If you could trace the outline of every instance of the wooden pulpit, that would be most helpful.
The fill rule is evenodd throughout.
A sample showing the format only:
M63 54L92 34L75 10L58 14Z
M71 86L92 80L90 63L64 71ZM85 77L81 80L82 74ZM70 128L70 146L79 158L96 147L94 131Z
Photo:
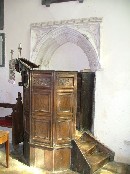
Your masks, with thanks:
M66 170L70 168L71 158L71 140L74 139L76 124L77 99L77 72L71 71L63 71L41 70L34 70L24 65L20 67L18 66L21 70L22 77L23 81L21 83L23 86L23 106L24 128L24 157L29 165L46 169L44 170L55 171Z

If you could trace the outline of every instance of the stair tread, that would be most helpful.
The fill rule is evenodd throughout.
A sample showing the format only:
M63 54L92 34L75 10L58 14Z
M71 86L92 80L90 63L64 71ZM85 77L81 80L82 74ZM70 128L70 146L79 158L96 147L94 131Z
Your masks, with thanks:
M48 172L50 171L45 171L45 174L78 174L80 173L70 170L66 170L68 171L59 171L51 172L52 171Z
M120 163L113 161L111 162L110 162L106 164L100 169L93 173L96 174L129 174L130 172L130 166L126 164Z
M117 174L117 172L109 171L104 169L100 169L97 171L93 173L96 174Z
M80 149L83 153L92 153L93 150L96 149L96 143L90 142L91 143L81 142L77 142L77 144Z
M97 170L101 167L107 162L109 161L109 155L107 154L105 154L101 152L96 152L98 153L94 153L90 155L86 155L86 158L91 167L93 172Z
M109 170L113 172L116 172L121 174L122 172L123 174L127 173L128 169L128 165L126 165L126 164L113 161L111 162L110 162L103 166L104 171L105 170ZM130 171L130 166L129 168L129 173Z
M88 155L86 155L86 156L90 163L91 162L93 164L97 163L103 160L104 159L108 158L110 156L106 154L105 154L101 152L102 153L95 153Z
M74 146L73 153L75 156L75 158L73 158L73 169L77 171L80 171L80 173L85 171L96 174L115 174L114 171L110 171L105 168L103 168L106 164L110 162L110 160L113 160L114 154L112 151L100 142L92 135L88 132L79 132L77 131L76 137L73 143ZM77 164L78 159L79 159L79 163ZM80 164L80 161L82 161L82 164ZM77 152L77 155L74 153ZM77 160L74 159L76 158ZM98 172L100 173L95 173ZM101 170L102 168L102 172Z

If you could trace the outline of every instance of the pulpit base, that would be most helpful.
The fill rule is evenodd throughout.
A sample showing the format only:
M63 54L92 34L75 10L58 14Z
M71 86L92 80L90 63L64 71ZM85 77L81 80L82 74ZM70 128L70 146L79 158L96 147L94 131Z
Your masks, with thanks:
M51 148L38 147L30 146L30 165L33 166L46 170L54 172L52 171L62 171L70 169L71 161L71 150L70 146L69 148Z

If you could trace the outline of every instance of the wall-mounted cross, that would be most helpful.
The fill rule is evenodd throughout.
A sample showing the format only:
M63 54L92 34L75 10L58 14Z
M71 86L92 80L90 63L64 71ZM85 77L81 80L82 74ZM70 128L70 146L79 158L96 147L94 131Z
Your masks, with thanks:
M21 53L22 49L21 44L20 42L18 49L19 55L18 53L18 58L21 58Z

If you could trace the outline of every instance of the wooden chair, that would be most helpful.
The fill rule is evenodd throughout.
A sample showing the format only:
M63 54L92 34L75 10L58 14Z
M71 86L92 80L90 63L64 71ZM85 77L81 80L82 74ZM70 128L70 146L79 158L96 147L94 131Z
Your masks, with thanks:
M6 143L5 144L6 158L7 169L9 166L9 132L8 131L4 131L0 130L0 144Z

